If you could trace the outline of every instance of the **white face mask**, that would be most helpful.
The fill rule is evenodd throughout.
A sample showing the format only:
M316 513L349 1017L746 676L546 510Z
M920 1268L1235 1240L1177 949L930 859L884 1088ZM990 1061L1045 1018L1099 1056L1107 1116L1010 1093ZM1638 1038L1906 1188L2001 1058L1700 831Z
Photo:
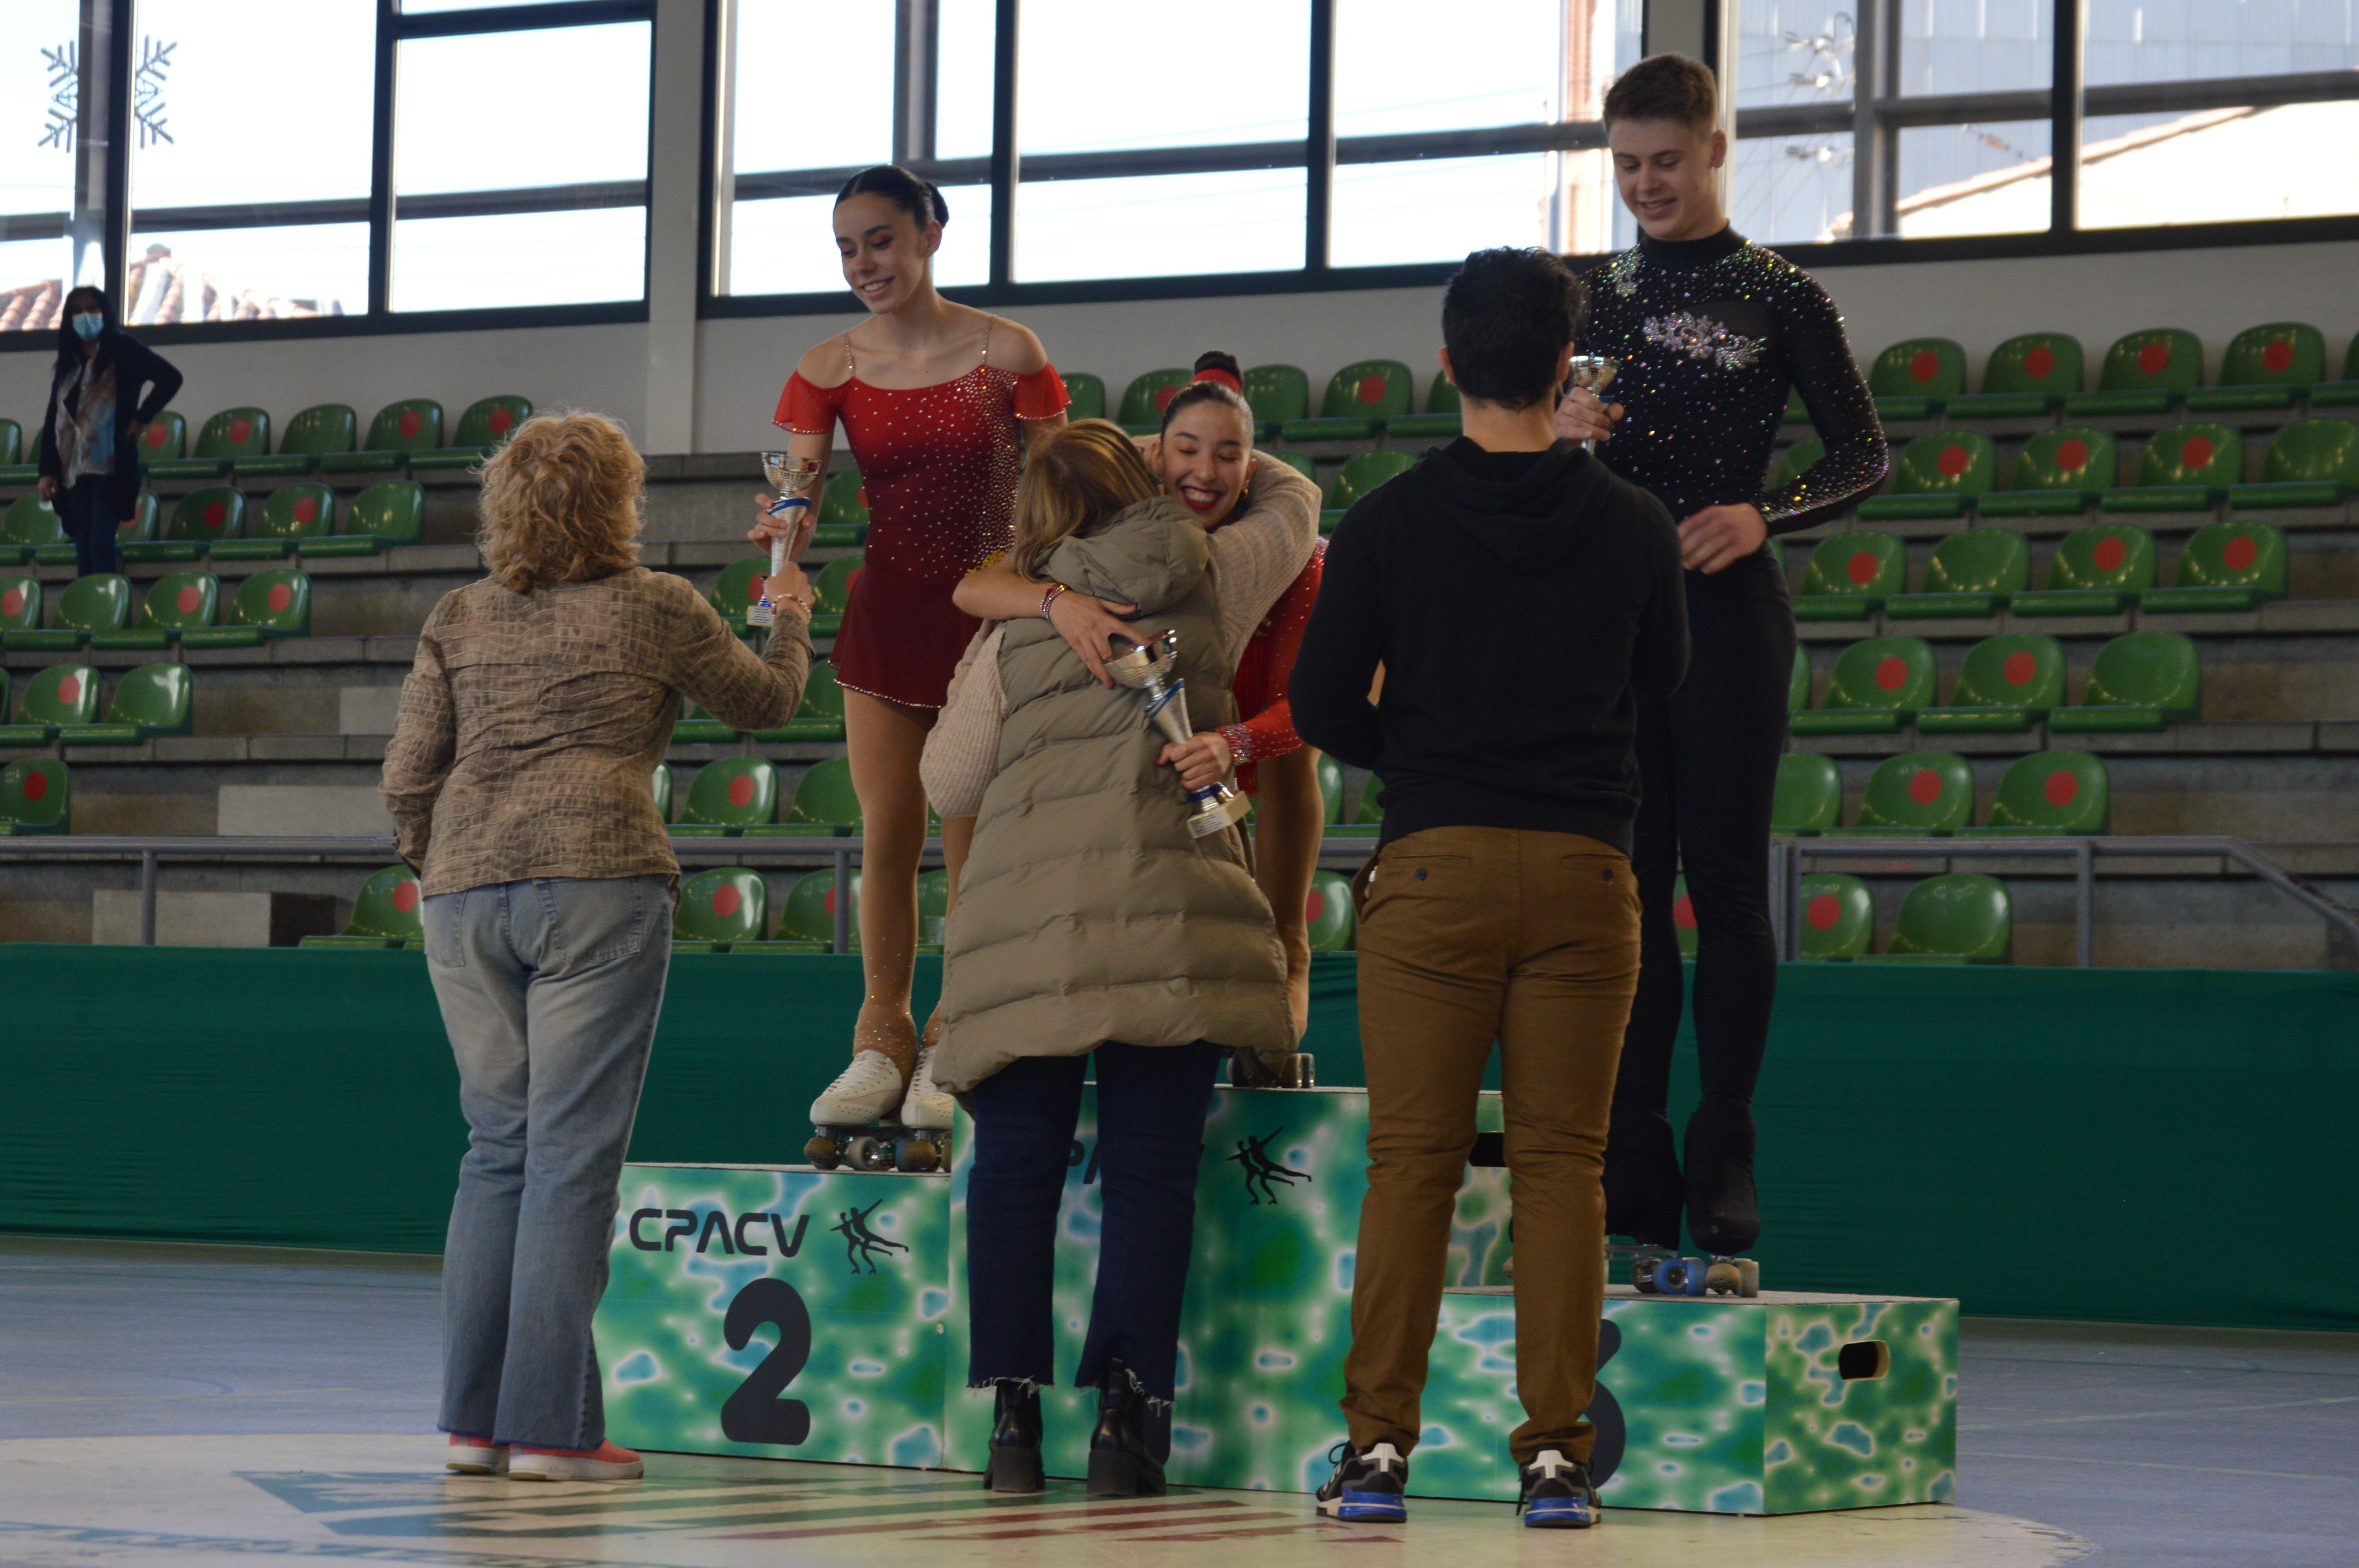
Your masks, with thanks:
M97 339L104 328L104 317L95 311L75 314L71 319L71 328L81 339L87 342Z

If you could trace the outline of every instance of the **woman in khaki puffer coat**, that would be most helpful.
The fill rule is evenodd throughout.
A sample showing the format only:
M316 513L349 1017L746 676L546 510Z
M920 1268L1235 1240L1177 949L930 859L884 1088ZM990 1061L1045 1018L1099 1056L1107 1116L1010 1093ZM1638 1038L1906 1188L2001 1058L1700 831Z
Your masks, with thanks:
M967 1202L972 1386L995 1386L999 1400L986 1486L1032 1491L1040 1486L1038 1384L1052 1381L1050 1300L1057 1216L1086 1065L1095 1058L1103 1228L1096 1295L1077 1381L1099 1385L1101 1417L1091 1450L1093 1495L1161 1491L1161 1471L1142 1441L1147 1403L1172 1398L1179 1315L1187 1272L1202 1130L1218 1062L1234 1048L1281 1063L1295 1047L1282 948L1234 828L1200 840L1188 833L1190 806L1134 690L1100 686L1046 620L1006 622L981 641L935 734L946 751L981 718L995 720L996 757L978 801L962 799L931 741L927 782L939 811L979 818L947 931L937 1082L965 1098L977 1125ZM1216 643L1206 535L1184 506L1168 498L1118 427L1087 420L1052 436L1030 459L1017 496L1014 565L1027 576L1137 607L1139 641L1176 630L1192 722L1201 729L1230 719L1228 663Z

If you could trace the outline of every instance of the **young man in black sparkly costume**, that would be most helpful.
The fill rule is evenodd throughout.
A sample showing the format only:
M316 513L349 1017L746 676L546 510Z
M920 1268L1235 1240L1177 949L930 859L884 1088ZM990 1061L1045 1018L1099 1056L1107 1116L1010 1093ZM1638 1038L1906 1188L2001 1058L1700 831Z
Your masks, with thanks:
M1766 540L1838 514L1875 487L1887 468L1886 441L1832 301L1808 275L1730 228L1713 178L1727 155L1711 73L1700 61L1664 54L1635 64L1609 90L1603 109L1621 199L1638 222L1639 242L1592 273L1580 350L1621 362L1605 403L1586 390L1571 393L1558 411L1559 434L1594 440L1606 466L1660 497L1680 524L1693 649L1690 675L1674 697L1640 707L1636 745L1644 785L1633 854L1644 903L1642 972L1617 1078L1604 1179L1610 1232L1677 1248L1682 1204L1695 1245L1718 1255L1747 1250L1758 1238L1752 1107L1777 978L1767 870L1771 804L1796 642L1788 591ZM1684 1168L1667 1115L1669 1062L1682 1009L1681 959L1672 913L1674 878L1683 869L1700 936L1693 999L1703 1098L1685 1129ZM1764 477L1790 387L1798 387L1827 454L1790 484L1768 490Z

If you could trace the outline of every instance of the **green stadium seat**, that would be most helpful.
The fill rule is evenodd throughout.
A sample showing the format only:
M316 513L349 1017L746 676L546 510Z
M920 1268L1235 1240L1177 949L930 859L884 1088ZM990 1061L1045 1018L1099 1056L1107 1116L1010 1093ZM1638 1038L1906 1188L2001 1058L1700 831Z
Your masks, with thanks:
M1984 639L1969 650L1947 706L1921 708L1915 720L1919 733L2023 733L2065 699L2066 670L2063 648L2052 636L2010 633Z
M1919 437L1905 446L1893 466L1893 490L1888 493L1871 496L1859 503L1856 514L1864 522L1958 517L1963 515L1973 500L1993 488L1995 481L1995 451L1989 436L1974 430L1948 430Z
M834 934L835 879L832 868L808 872L790 888L782 907L777 935L782 940L820 943L824 950L832 950ZM851 871L851 905L847 913L847 941L849 951L859 951L859 914L863 873L856 865Z
M2110 347L2101 365L2097 390L2067 395L2064 412L2067 418L2099 416L2158 416L2166 414L2201 382L2202 349L2193 333L2180 329L2151 329L2125 334Z
M2321 406L2359 405L2359 334L2354 334L2343 362L2340 379L2330 382L2321 381L2310 388L2308 401L2314 407Z
M2111 513L2203 512L2214 508L2243 478L2244 450L2241 435L2227 426L2214 423L2184 423L2156 433L2140 455L2136 484L2106 490L2100 498L2101 510Z
M747 827L770 822L777 811L777 780L775 766L762 758L734 757L712 762L698 772L672 834L677 837L736 837Z
M1266 449L1257 453L1259 457L1283 463L1315 483L1318 480L1315 462L1310 454L1279 449Z
M446 470L470 468L485 458L534 412L531 402L516 395L497 395L473 402L461 415L451 447L410 451L408 460L412 470Z
M674 923L673 952L726 952L733 943L758 941L763 937L766 923L767 887L758 872L742 866L707 869L685 880L681 886Z
M38 672L27 682L19 698L16 722L0 726L0 746L17 747L45 744L55 739L61 725L90 723L98 717L99 681L96 668L86 665L51 665Z
M2014 595L2029 588L2030 553L2023 535L2010 528L1979 527L1947 536L1936 545L1918 592L1896 595L1886 600L1884 613L1891 619L1921 619L1952 617L1988 617L1996 614Z
M411 450L437 450L442 447L443 410L439 403L430 399L409 399L388 405L375 415L369 427L366 442L357 449L321 453L320 470L332 474L398 471Z
M1823 460L1826 449L1823 440L1816 437L1808 437L1788 446L1773 460L1767 484L1771 491L1781 489L1799 479L1809 469Z
M1853 825L1824 829L1826 837L1890 837L1946 836L1972 822L1974 781L1965 759L1953 753L1919 751L1886 759L1873 771Z
M2152 614L2249 611L2264 601L2284 598L2288 590L2288 547L2282 532L2260 519L2239 519L2210 524L2190 537L2180 557L2172 588L2147 589L2140 597L2141 611Z
M1451 440L1462 434L1462 404L1459 389L1441 373L1437 371L1430 383L1424 413L1403 414L1387 422L1387 436L1393 439Z
M940 953L943 945L944 929L950 907L950 880L947 869L939 868L922 872L917 879L918 945L919 951ZM806 942L798 946L819 946L825 951L825 945Z
M862 475L849 469L831 476L822 492L811 543L829 547L857 547L864 543L870 518Z
M1381 826L1385 814L1379 799L1383 787L1382 781L1371 773L1364 780L1354 801L1349 823L1355 826Z
M2201 661L2195 643L2176 633L2140 631L2115 637L2100 649L2079 705L2055 708L2048 719L2051 732L2085 733L2162 730L2171 722L2199 718L2201 704Z
M1906 547L1897 537L1879 531L1854 530L1822 539L1813 550L1804 568L1800 592L1793 600L1797 621L1865 620L1891 596L1906 591Z
M814 608L808 633L814 637L832 637L839 629L853 581L864 562L863 556L838 557L811 579Z
M103 722L60 725L58 739L64 745L134 744L158 735L183 735L191 732L192 683L189 667L176 662L141 665L125 673L117 685Z
M2316 327L2296 322L2274 322L2248 329L2235 335L2226 349L2216 384L2190 391L2184 399L2189 413L2247 412L2288 409L2324 375L2326 357L2325 339Z
M69 553L72 548L52 503L28 492L15 499L0 520L0 561L19 564L33 560L38 547L64 544Z
M181 460L185 455L187 439L185 416L179 412L168 409L157 414L143 432L137 444L136 457L140 467L147 468L158 460Z
M1287 441L1353 441L1373 439L1384 430L1390 418L1411 412L1414 379L1407 365L1392 360L1367 360L1346 365L1330 379L1323 395L1320 416L1288 421L1280 430Z
M22 427L15 419L0 418L0 468L19 467L23 452Z
M766 555L740 559L724 568L707 596L708 600L726 622L741 635L747 630L747 613L754 598L754 584L768 573L769 562Z
M738 733L734 728L712 718L693 701L683 697L679 713L672 730L670 745L727 744L735 741Z
M1344 822L1344 780L1341 765L1332 757L1321 753L1313 770L1321 795L1323 825L1339 825Z
M1412 468L1419 460L1416 454L1397 448L1357 454L1343 464L1328 498L1329 509L1345 511L1376 489Z
M1789 716L1789 730L1798 735L1895 732L1934 699L1937 665L1930 644L1917 638L1882 637L1863 640L1845 648L1835 662L1822 706Z
M1066 411L1069 422L1105 417L1106 388L1103 378L1089 373L1060 373L1067 393L1070 404Z
M1683 960L1691 962L1696 958L1700 943L1700 931L1691 899L1683 874L1675 877L1672 902L1672 918L1675 933Z
M1781 425L1806 426L1810 424L1810 416L1798 386L1789 386L1788 395L1781 418Z
M1190 370L1174 367L1147 372L1134 378L1124 394L1116 421L1134 435L1152 435L1160 432L1162 412L1173 395L1193 377Z
M119 573L97 573L77 578L57 598L49 629L0 633L0 644L9 652L70 652L84 645L94 633L123 631L129 625L133 594L128 579Z
M324 457L351 453L355 444L357 416L350 406L333 404L316 406L300 411L288 421L277 454L241 457L233 461L233 472L239 476L301 477L316 470Z
M214 543L244 538L246 501L242 492L232 486L216 485L201 488L182 496L174 505L159 543L141 547L136 558L142 560L193 561L205 554Z
M354 496L344 512L341 533L329 536L306 535L297 542L299 555L325 558L374 556L388 546L418 544L423 535L424 488L410 479L373 483Z
M790 800L777 814L777 822L746 831L748 837L838 837L857 834L863 820L859 799L853 786L849 759L839 757L820 761L804 771Z
M795 715L783 727L754 732L755 740L766 742L841 741L844 737L843 696L830 662L818 659L811 665L800 704Z
M1979 393L1952 398L1946 408L1949 418L1968 420L2035 418L2060 410L2066 397L2082 391L2085 356L2078 339L2063 333L2036 332L2009 338L1994 349L1985 363Z
M1798 935L1799 957L1805 961L1849 961L1864 956L1872 945L1875 923L1873 897L1865 884L1854 875L1817 872L1801 878L1799 884L1800 921Z
M1308 416L1310 391L1308 375L1301 368L1288 364L1267 364L1246 369L1242 375L1243 394L1253 412L1257 439L1273 439L1283 424Z
M0 769L0 837L25 837L63 834L70 831L70 774L66 764L50 757L31 757L18 760ZM0 682L0 702L5 702L5 682Z
M1966 357L1963 348L1952 340L1919 337L1887 347L1871 365L1867 383L1880 419L1888 422L1919 421L1938 416L1950 400L1962 395L1965 390Z
M282 559L299 547L316 553L316 546L332 536L336 514L334 492L324 483L305 480L281 487L271 493L258 510L249 505L246 514L247 538L223 541L211 546L208 554L216 561Z
M1353 946L1355 935L1354 911L1349 881L1333 871L1315 871L1304 903L1310 948L1313 952L1332 952L1348 950Z
M2087 427L2070 427L2041 433L2028 440L2015 460L2006 489L1984 493L1977 502L1977 512L1984 518L2070 515L2086 512L2116 480L2119 449L2113 433Z
M2011 961L2011 903L2004 883L1980 874L1951 873L1920 881L1903 896L1891 942L1883 955L1862 955L1857 961L1908 962L2007 963Z
M1798 643L1789 678L1788 714L1805 710L1810 705L1812 685L1812 669L1807 646Z
M311 585L308 574L293 568L273 568L254 574L242 582L217 627L184 631L179 639L184 649L257 646L270 640L310 635Z
M303 936L298 946L314 948L395 949L422 946L422 887L415 871L406 865L394 865L376 871L366 880L356 897L352 916L341 935Z
M220 584L209 571L191 569L168 574L149 585L134 624L125 631L92 632L89 643L93 650L167 650L173 641L190 630L212 626L219 611Z
M2017 616L2107 615L2120 613L2136 597L2156 583L2158 552L2153 535L2140 525L2110 522L2079 528L2062 539L2050 561L2043 589L2016 594L2009 608Z
M660 818L668 824L671 817L676 784L669 765L658 762L655 767L651 778L651 794Z
M158 501L153 491L143 489L137 492L132 514L117 524L118 555L123 560L136 563L145 558L147 548L158 542L160 511ZM54 555L58 564L73 564L70 553L72 547L69 545L55 549L36 551L36 558L45 562Z
M1771 816L1772 836L1805 837L1817 835L1839 824L1843 797L1839 771L1831 758L1812 753L1788 752L1779 756Z
M2262 458L2261 482L2233 485L2227 494L2231 510L2335 507L2359 493L2359 425L2346 418L2304 419L2286 425L2275 434Z
M2016 760L2002 776L1987 825L1959 829L1959 837L1994 838L2103 835L2109 826L2109 778L2102 761L2087 753L2077 752L2040 752Z
M0 632L35 630L40 626L43 603L43 585L38 578L27 575L0 576Z
M151 479L216 479L229 476L238 460L267 456L271 424L266 411L253 407L235 407L213 414L200 430L191 457L152 462L147 466Z

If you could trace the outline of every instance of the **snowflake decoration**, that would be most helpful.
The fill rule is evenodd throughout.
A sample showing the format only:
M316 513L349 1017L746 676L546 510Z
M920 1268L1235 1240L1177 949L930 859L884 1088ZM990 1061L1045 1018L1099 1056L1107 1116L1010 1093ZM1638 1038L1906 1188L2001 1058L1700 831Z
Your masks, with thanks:
M71 153L74 148L79 114L79 43L70 42L56 48L41 48L49 92L46 122L36 146ZM150 37L143 37L140 60L133 76L134 113L141 147L175 143L167 124L164 88L178 42L161 43Z
M178 43L160 44L151 37L143 37L140 61L135 73L133 111L139 131L139 147L146 148L158 142L176 145L165 120L167 110L163 95L166 78Z
M46 65L50 95L47 109L47 121L37 146L71 152L78 115L78 43L71 42L55 49L43 47L40 51Z
M1697 313L1685 311L1647 319L1643 325L1646 340L1699 360L1711 362L1723 371L1749 368L1764 348L1762 339L1734 333L1717 321Z

